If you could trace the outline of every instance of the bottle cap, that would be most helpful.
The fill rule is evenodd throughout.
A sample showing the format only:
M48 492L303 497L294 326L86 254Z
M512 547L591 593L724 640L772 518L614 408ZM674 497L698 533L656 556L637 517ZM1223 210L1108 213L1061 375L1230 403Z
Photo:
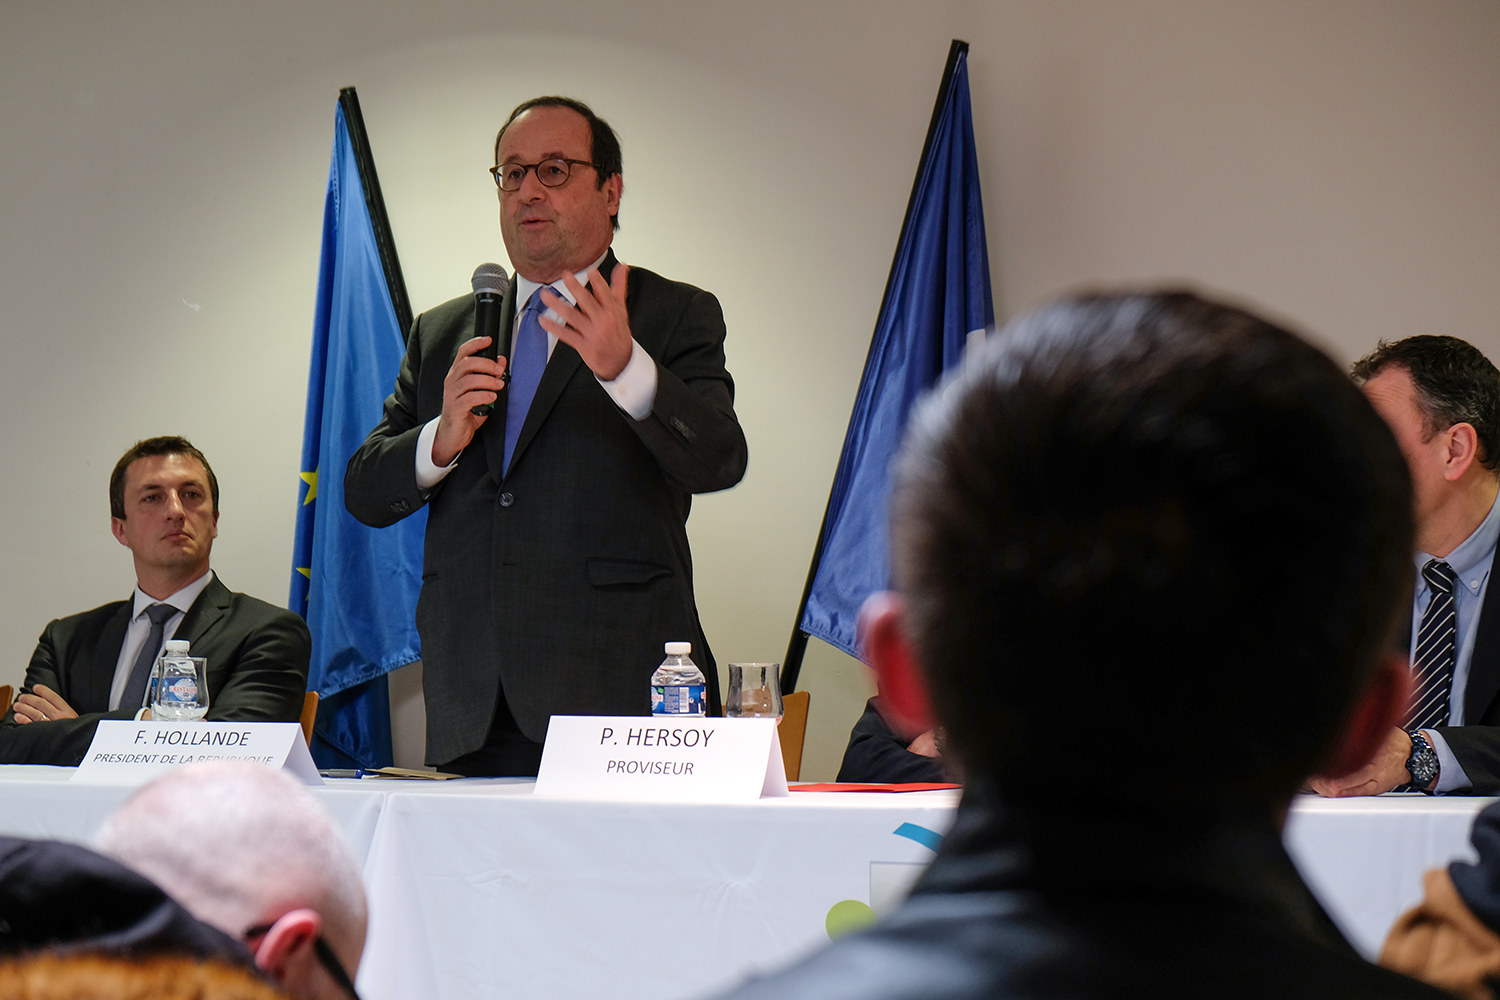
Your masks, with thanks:
M665 642L665 652L669 655L688 655L691 651L691 643L685 641Z
M172 639L165 642L163 648L163 652L174 653L187 653L190 648L190 643L186 640L182 640Z

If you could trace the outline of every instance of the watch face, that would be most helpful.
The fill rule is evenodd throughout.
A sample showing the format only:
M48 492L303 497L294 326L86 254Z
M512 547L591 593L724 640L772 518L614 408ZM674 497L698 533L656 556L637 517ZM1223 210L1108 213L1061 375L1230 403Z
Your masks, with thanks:
M1412 752L1407 761L1407 768L1411 776L1412 784L1420 788L1426 788L1438 774L1439 765L1436 753L1423 741L1414 740Z

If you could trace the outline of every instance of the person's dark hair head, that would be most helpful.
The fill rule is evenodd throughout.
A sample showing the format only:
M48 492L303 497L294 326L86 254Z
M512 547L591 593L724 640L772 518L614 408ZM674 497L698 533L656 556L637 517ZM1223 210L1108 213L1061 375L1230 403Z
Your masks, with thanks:
M124 494L126 474L129 466L138 459L160 455L183 454L194 458L203 466L208 478L214 513L219 513L219 486L215 475L205 456L185 438L180 436L160 436L139 441L124 453L115 466L109 479L109 501L112 516L122 520L126 518L125 498Z
M507 128L520 115L534 108L547 107L558 107L571 110L583 117L589 125L591 136L590 158L596 173L596 189L601 189L611 176L623 173L621 146L617 135L610 125L596 114L587 104L576 99L560 96L541 96L522 102L510 114L497 133L495 141L495 161L499 166L499 145ZM610 217L613 228L619 230L618 212Z
M1459 423L1470 423L1477 433L1479 463L1490 471L1500 470L1500 372L1479 350L1467 342L1451 336L1420 335L1390 343L1380 340L1375 350L1353 364L1350 374L1361 385L1388 368L1401 368L1409 373L1429 437Z
M1040 800L1052 794L1249 804L1285 801L1325 757L1392 635L1411 581L1412 497L1408 469L1385 423L1336 364L1298 337L1251 314L1183 292L1069 296L1017 319L989 341L917 409L899 455L892 501L892 578L906 601L905 629L924 668L936 713L965 772L1013 801Z

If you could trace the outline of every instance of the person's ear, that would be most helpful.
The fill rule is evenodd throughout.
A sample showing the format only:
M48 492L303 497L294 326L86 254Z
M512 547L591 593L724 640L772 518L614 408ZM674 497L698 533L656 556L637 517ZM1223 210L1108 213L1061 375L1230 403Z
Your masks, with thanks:
M905 604L899 594L887 591L872 595L861 608L858 625L859 643L866 660L876 672L882 705L896 729L914 734L921 733L933 728L934 720L924 676L904 629Z
M321 916L315 910L303 908L289 911L275 921L254 950L255 964L279 984L284 986L304 976L316 963L314 945L321 931Z
M1464 475L1477 459L1478 445L1477 432L1473 426L1465 421L1452 425L1445 433L1447 444L1447 455L1444 467L1444 478L1449 481L1456 481Z
M128 547L129 543L124 530L124 519L118 518L111 516L111 529L113 534L121 545Z
M1359 770L1371 761L1380 747L1391 737L1391 730L1399 726L1409 707L1412 687L1411 672L1407 656L1393 650L1383 658L1370 677L1338 741L1334 746L1319 773L1329 778L1340 778Z
M614 215L618 213L623 193L623 174L616 173L606 180L603 187L606 198L606 207L610 214Z

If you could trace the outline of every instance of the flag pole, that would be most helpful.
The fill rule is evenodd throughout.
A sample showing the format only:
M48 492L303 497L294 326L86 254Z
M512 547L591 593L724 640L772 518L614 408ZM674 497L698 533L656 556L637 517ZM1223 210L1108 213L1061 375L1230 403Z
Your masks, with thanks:
M923 175L950 91L959 58L969 50L967 41L953 39L951 45L940 86L922 150L902 226L896 245L885 293L889 294L916 205ZM782 684L784 694L795 691L809 635L800 628L821 560L828 528L828 517L837 483L837 474L831 487L815 548L797 611L786 655L783 661ZM889 303L884 297L876 325L878 331ZM876 345L873 333L865 364L867 370Z
M414 320L372 153L355 87L347 87L340 90L339 99L358 168L364 197L374 232L375 240L399 330L404 339L409 333Z

